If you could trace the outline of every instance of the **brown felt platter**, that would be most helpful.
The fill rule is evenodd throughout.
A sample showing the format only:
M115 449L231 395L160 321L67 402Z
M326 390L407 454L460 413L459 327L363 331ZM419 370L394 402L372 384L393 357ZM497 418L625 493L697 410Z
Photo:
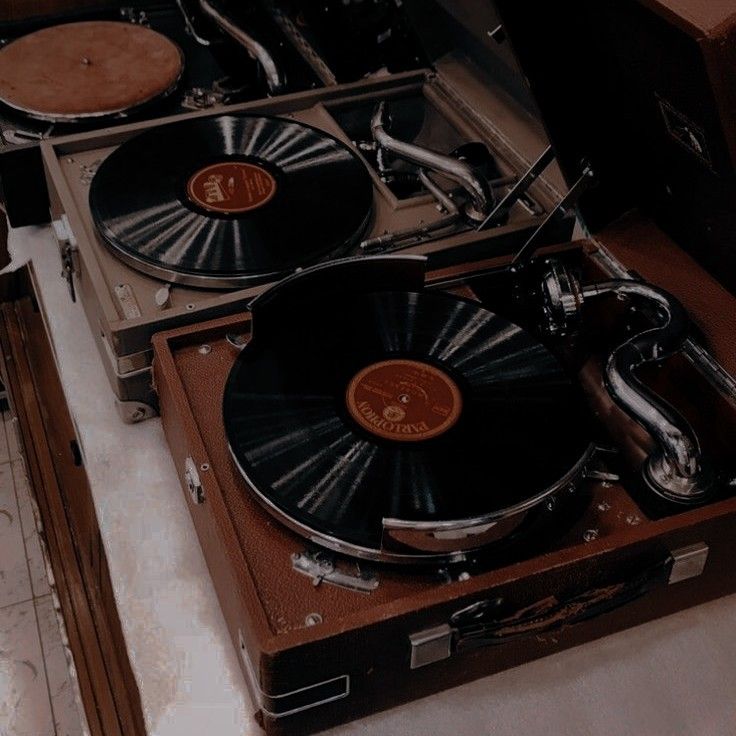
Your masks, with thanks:
M142 26L115 21L91 21L64 24L43 29L19 38L0 50L0 101L33 117L55 121L115 115L127 111L165 95L175 87L183 70L183 56L178 46L163 35Z

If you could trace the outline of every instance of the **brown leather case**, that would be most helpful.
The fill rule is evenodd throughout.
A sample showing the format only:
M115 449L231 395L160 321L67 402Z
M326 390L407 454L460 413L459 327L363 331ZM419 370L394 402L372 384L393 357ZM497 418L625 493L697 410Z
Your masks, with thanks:
M736 513L736 499L727 499L665 518L650 518L621 484L590 479L585 482L586 503L584 513L541 554L498 561L476 574L443 580L432 575L380 567L378 587L370 595L314 582L292 570L292 555L305 551L305 542L267 515L248 490L228 454L221 413L224 383L237 354L226 337L249 334L249 314L242 314L154 335L154 372L165 432L227 624L262 724L269 734L307 733L405 702L590 640L736 590L736 580L729 572L734 549L732 529ZM635 215L583 245L583 262L589 277L602 275L594 255L602 245L656 283L673 289L690 309L718 359L728 362L732 346L730 325L719 320L717 312L736 313L736 299L713 284L713 280L655 228ZM714 401L703 383L676 361L653 380L677 389L685 381L692 396L683 409L690 419ZM653 262L632 246L645 236L661 250ZM724 406L720 433L734 437L734 408ZM708 547L707 563L700 574L704 545ZM716 296L710 301L699 296L705 289ZM594 374L588 385L600 385ZM656 267L662 257L668 266Z
M595 229L634 204L650 213L660 225L732 291L736 289L736 248L733 237L736 227L736 89L733 82L736 59L736 0L604 0L592 3L581 0L564 0L558 3L538 3L526 0L496 0L508 33L531 84L549 132L569 176L575 177L582 159L591 161L602 185L582 202L587 224Z

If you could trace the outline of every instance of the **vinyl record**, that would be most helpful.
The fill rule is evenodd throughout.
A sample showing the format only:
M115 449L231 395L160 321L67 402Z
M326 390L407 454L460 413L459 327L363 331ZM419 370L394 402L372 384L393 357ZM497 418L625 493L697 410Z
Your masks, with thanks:
M244 477L266 507L299 532L330 547L373 559L388 559L382 547L383 519L429 522L485 517L519 507L541 497L582 465L591 444L588 414L578 387L547 348L525 330L476 304L441 293L387 292L356 296L343 302L309 310L309 321L285 324L275 340L256 336L240 355L231 371L224 396L223 414L230 451Z
M91 184L90 207L99 232L120 258L137 269L172 282L214 288L232 288L275 278L353 244L362 233L372 211L373 192L371 178L361 160L342 142L310 126L284 119L263 116L227 115L171 124L152 129L119 146L100 166Z

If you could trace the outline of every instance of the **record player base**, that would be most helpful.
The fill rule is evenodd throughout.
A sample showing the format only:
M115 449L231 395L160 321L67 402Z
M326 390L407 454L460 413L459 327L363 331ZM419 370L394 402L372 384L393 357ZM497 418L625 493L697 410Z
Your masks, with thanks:
M218 398L236 354L225 336L248 333L246 314L159 334L154 339L154 372L165 432L234 646L265 730L270 734L309 733L446 689L674 612L736 590L736 581L728 572L733 552L732 529L736 515L736 500L731 499L655 521L647 519L623 487L616 484L589 482L590 503L575 527L554 542L547 553L479 572L468 579L440 582L429 575L378 568L379 587L368 595L313 581L293 571L291 558L309 545L280 525L257 504L229 459ZM465 647L456 645L461 634L448 628L452 615L480 601L497 601L504 611L505 633ZM602 599L603 614L579 621L565 604L546 621L546 628L515 628L513 622L530 606L544 606L554 597L559 601L579 600L582 595ZM665 566L667 574L645 593L616 608L616 591L634 586L644 573ZM586 528L599 532L591 542L582 542ZM696 570L687 572L687 561L694 561Z

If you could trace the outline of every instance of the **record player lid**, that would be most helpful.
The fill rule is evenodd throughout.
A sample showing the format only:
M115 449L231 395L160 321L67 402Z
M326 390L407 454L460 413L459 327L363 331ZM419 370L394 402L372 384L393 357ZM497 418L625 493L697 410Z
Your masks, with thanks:
M166 94L175 87L183 68L183 56L177 45L164 36L148 28L130 23L110 21L85 21L48 27L21 37L0 50L0 100L7 105L33 117L53 121L63 121L112 115L130 110Z
M639 100L628 94L620 74L612 64L613 44L624 47L626 43L611 36L608 20L616 10L617 2L592 3L581 0L566 0L560 3L541 3L531 0L404 0L404 6L434 65L440 69L443 58L459 53L486 74L489 84L499 87L543 124L567 184L572 185L580 178L585 164L592 166L598 184L582 195L577 208L588 230L595 232L619 218L623 213L646 202L645 176L631 174L647 166L646 150L637 138L636 120L640 119ZM693 3L702 22L718 14L709 3ZM669 0L670 5L682 6L684 0ZM723 16L723 3L716 3ZM647 0L640 0L642 5L652 4Z

